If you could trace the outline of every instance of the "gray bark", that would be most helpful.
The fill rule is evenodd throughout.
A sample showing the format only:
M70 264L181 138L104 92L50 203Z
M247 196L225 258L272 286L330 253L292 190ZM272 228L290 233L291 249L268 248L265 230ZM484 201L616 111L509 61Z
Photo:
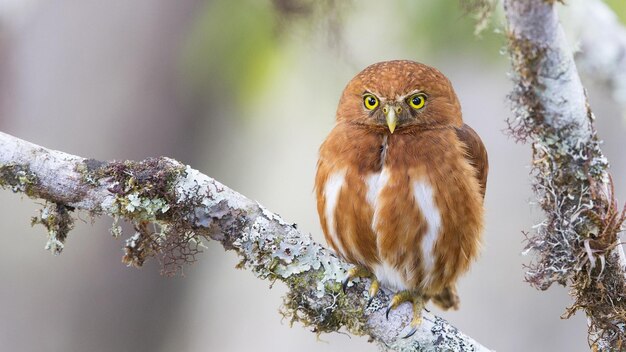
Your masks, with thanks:
M547 219L536 226L536 233L530 236L527 249L538 255L527 273L527 281L541 289L546 289L553 283L568 285L575 301L565 315L570 316L578 310L584 310L588 317L590 347L601 350L619 350L625 338L626 294L625 270L626 264L619 237L626 214L617 207L608 170L608 162L601 152L593 124L594 120L569 47L558 19L554 1L538 0L504 0L504 6L508 25L509 51L513 67L515 87L511 95L515 119L511 122L511 134L520 140L532 140L534 188Z
M47 149L0 132L0 185L48 202L35 222L43 224L48 230L48 248L60 254L72 222L71 213L78 210L86 211L94 216L108 215L116 219L111 233L121 235L117 220L124 219L134 224L136 232L126 240L124 263L139 266L148 258L155 257L161 260L167 273L171 273L187 263L195 261L203 240L219 241L227 250L234 250L242 259L240 266L252 271L259 278L283 281L289 289L281 312L288 318L312 327L318 332L333 332L343 328L354 334L370 336L385 349L397 351L490 351L442 319L426 311L422 312L423 322L416 334L407 340L402 338L412 317L410 304L402 305L386 319L385 308L389 301L389 292L382 291L366 310L368 280L354 281L345 295L341 290L341 283L350 265L336 257L332 252L313 241L311 237L260 205L190 167L168 158L150 159L140 162L101 162Z
M592 79L606 85L611 92L614 100L620 104L622 108L626 110L626 28L622 25L614 12L601 0L578 0L568 7L572 30L575 34L577 50L575 57L582 72Z

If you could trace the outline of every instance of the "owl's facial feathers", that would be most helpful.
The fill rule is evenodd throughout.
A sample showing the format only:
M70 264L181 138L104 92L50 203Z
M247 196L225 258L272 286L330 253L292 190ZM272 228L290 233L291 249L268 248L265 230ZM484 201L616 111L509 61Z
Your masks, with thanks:
M377 63L367 67L353 78L346 87L340 100L337 115L337 121L345 121L376 129L384 129L392 133L396 129L400 131L440 125L449 125L458 126L462 125L461 112L459 102L449 80L440 72L436 69L416 62L405 60L398 60Z

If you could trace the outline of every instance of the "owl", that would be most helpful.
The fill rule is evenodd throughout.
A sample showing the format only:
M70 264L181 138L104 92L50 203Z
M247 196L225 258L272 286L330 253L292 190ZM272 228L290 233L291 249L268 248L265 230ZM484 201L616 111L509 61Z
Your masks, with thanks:
M456 281L469 267L478 254L483 223L483 206L488 168L486 149L477 133L463 122L460 104L449 80L437 69L412 61L399 60L373 64L359 73L348 83L340 99L334 127L320 148L315 185L319 217L327 243L343 258L356 266L349 271L344 286L355 277L371 277L370 303L381 285L394 292L387 313L405 301L413 303L413 317L407 337L414 333L421 322L421 311L430 299L443 309L458 308L459 301L456 291Z

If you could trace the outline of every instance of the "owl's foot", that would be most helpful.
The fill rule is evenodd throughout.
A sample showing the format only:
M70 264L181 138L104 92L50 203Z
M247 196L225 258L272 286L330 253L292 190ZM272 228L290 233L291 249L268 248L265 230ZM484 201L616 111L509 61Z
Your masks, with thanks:
M370 278L371 284L369 290L369 299L367 303L366 307L369 307L374 298L378 292L380 286L379 282L375 276L366 268L362 266L357 266L352 268L348 272L348 276L344 280L342 284L342 288L344 293L346 293L348 283L352 280L356 278Z
M405 302L411 302L413 306L413 316L412 320L410 324L411 329L408 334L402 338L407 338L412 336L416 332L422 321L421 313L424 308L426 301L422 295L414 291L405 290L397 293L393 296L389 305L386 311L386 316L388 320L389 314L392 309L396 309L399 305Z

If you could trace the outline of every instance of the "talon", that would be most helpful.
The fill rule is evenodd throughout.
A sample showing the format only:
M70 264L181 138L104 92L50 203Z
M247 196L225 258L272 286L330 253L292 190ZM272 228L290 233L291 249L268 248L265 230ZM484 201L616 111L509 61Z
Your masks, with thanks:
M369 291L369 297L370 297L367 303L366 308L369 307L373 300L377 294L379 290L380 285L378 280L376 278L372 278L371 284L368 293Z
M413 327L409 333L402 338L405 339L406 339L412 336L416 333L417 329L417 327Z
M375 292L378 292L378 282L370 271L366 268L362 266L357 266L348 270L347 277L343 280L342 285L342 289L345 295L346 291L347 293L347 288L350 281L355 278L372 278L372 286L376 285L375 286ZM372 291L372 287L370 287L370 294ZM370 295L370 297L374 295Z
M407 339L415 334L422 321L421 316L421 311L423 304L422 302L414 302L413 306L414 308L413 314L413 318L410 324L411 329L403 338L403 339Z
M405 302L411 302L413 307L413 318L410 324L411 330L402 338L408 338L415 334L422 321L421 314L427 299L425 300L423 296L417 292L405 290L397 293L393 296L388 306L385 314L387 319L389 319L389 314L391 310L397 308L401 304Z
M365 307L368 308L379 291L380 285L379 281L376 278L368 269L362 266L357 266L348 270L347 276L342 282L342 289L345 295L347 292L347 288L350 281L355 278L371 278L371 284L368 291L369 295L369 298Z
M401 304L408 301L412 301L412 299L414 294L412 291L404 290L406 291L401 291L395 294L392 298L387 308L386 313L386 317L388 321L389 318L389 314L392 309L395 309Z
M408 334L402 338L405 339L410 337L415 334L418 328L422 324L421 312L423 308L424 310L425 300L420 296L412 296L413 312L413 318L410 324L411 329Z
M347 278L343 280L342 285L342 290L345 295L347 291L347 286L351 278L350 277L349 275Z
M345 295L346 291L347 293L347 288L349 283L352 279L357 277L361 277L361 272L366 269L357 266L352 268L348 270L347 276L342 283L342 289Z

